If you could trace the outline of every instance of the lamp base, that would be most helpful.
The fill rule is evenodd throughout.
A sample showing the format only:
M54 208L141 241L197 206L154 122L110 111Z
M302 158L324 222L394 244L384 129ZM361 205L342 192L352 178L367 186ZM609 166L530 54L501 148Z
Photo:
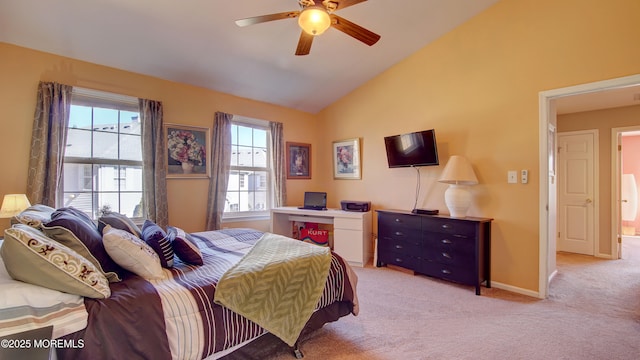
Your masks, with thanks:
M456 218L465 218L471 203L471 195L466 186L464 185L450 184L448 188L445 192L445 202L450 213L450 216Z

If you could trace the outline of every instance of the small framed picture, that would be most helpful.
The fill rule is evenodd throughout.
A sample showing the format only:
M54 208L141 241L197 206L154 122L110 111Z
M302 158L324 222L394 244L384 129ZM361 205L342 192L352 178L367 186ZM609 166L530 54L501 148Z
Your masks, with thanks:
M339 141L334 141L332 146L333 154L334 179L361 179L361 163L360 140L358 138Z
M290 142L286 142L286 153L287 175L287 179L311 179L311 144L298 143Z
M209 128L189 126L174 124L165 124L164 127L165 138L167 143L167 178L206 178L210 177L209 153L210 147L210 141Z

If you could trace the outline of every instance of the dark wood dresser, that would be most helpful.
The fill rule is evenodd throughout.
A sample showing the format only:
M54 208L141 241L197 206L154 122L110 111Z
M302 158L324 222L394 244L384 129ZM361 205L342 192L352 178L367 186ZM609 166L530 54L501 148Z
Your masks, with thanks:
M472 217L454 218L444 215L424 215L398 210L377 210L378 221L377 266L395 265L412 270L418 273L467 285L475 285L476 295L480 295L480 285L484 280L490 289L490 259L491 223L493 219Z

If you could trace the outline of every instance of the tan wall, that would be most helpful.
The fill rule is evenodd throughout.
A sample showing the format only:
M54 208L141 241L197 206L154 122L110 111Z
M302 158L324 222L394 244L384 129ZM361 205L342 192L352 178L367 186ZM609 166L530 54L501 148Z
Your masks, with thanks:
M598 180L599 182L599 205L598 209L600 218L599 225L599 252L603 254L611 254L611 239L612 229L611 224L612 214L611 203L612 205L611 192L611 134L612 128L620 127L635 126L640 125L640 106L631 106L612 109L593 111L562 115L558 116L558 133L562 132L594 129L598 130L599 136L599 143L598 158L600 171Z
M492 245L492 276L495 281L517 287L538 291L539 207L539 92L559 88L640 73L640 47L636 45L640 34L640 2L636 0L595 1L569 0L510 0L502 1L411 56L321 112L324 139L319 150L328 157L322 163L328 188L334 200L347 198L371 200L375 208L412 209L416 184L416 171L412 169L389 169L386 163L383 136L432 128L436 129L441 166L422 168L421 191L418 206L448 212L442 200L446 186L436 181L451 154L464 155L471 161L481 184L473 187L474 203L469 214L494 218ZM330 141L359 136L363 142L363 179L359 181L331 180ZM507 184L507 170L529 169L529 184Z
M442 166L421 169L421 189L418 207L437 208L446 213L442 194L447 187L436 181L450 155L457 154L469 157L481 183L473 188L474 202L469 214L494 218L492 250L492 276L496 282L534 291L538 289L539 198L538 163L538 96L541 91L640 73L640 47L636 45L640 34L640 2L636 0L585 1L581 0L504 0L388 70L315 116L262 103L69 59L0 44L0 104L4 118L0 120L0 139L13 156L5 156L0 161L3 171L0 193L25 191L27 154L37 81L50 80L164 101L165 121L210 127L214 112L218 110L253 117L284 122L286 140L313 144L313 179L288 181L289 204L299 204L304 190L327 190L331 206L338 206L340 199L371 200L375 208L412 209L416 184L416 171L412 169L388 169L382 140L385 135L436 128ZM192 231L203 229L207 182L203 180L171 180L169 184L170 222ZM331 141L359 137L363 144L363 180L334 180L332 174ZM506 184L507 170L530 170L529 184Z
M85 87L162 101L165 122L207 127L212 128L214 112L221 111L256 118L284 123L285 139L312 144L312 148L318 145L313 135L317 126L315 115L233 96L201 88L172 82L18 47L0 42L0 108L2 112L0 119L0 142L5 150L5 155L0 158L1 177L0 186L0 196L9 193L25 193L28 156L38 81L54 81L75 86ZM169 224L182 227L188 231L201 231L205 228L206 205L209 181L202 179L168 179ZM314 188L314 180L295 180L288 184L292 203L301 203L300 193L306 188ZM268 221L250 223L258 228L268 229ZM0 231L9 225L9 219L0 219ZM231 223L224 226L234 227L238 225Z

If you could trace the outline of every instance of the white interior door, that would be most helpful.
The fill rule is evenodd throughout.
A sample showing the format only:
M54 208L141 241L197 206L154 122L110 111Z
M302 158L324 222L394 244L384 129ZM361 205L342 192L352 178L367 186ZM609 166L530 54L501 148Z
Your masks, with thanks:
M597 131L583 131L559 133L558 138L558 237L557 250L594 256L594 248L596 231L595 206L596 185L595 170L595 148Z

